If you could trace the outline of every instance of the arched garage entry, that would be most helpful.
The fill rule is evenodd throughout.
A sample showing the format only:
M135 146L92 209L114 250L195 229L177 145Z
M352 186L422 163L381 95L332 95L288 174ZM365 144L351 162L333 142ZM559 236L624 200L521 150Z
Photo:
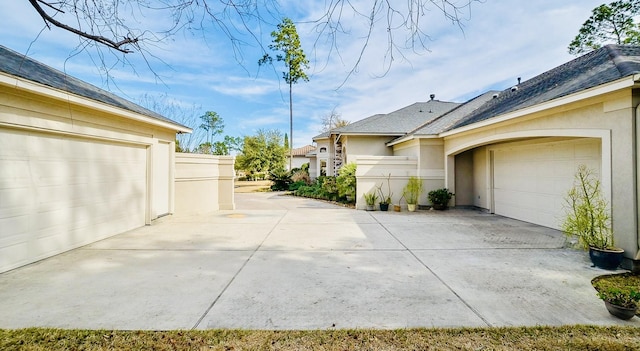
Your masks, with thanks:
M596 172L602 180L603 192L606 198L610 199L610 157L607 138L589 137L549 136L498 140L491 143L480 145L448 156L447 183L456 193L455 204L479 207L496 214L552 228L559 229L564 210L564 196L573 183L575 171L580 164L585 164Z

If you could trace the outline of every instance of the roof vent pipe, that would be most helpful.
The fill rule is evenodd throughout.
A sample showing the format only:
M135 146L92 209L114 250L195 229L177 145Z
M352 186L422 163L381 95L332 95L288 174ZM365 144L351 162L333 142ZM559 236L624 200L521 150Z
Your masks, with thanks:
M518 82L518 85L522 84L521 83L521 77L519 77L517 78Z
M435 98L435 94L430 94L431 101L432 100L436 99Z

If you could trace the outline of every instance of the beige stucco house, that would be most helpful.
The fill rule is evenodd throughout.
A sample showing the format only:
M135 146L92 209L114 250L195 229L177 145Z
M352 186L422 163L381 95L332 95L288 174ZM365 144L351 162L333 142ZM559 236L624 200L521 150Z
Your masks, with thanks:
M399 194L408 176L414 175L423 179L427 190L446 187L456 194L452 204L459 206L473 206L497 214L553 228L559 228L563 213L563 198L572 184L577 166L584 163L599 174L606 198L610 201L617 246L624 247L626 258L638 264L640 259L639 236L640 183L638 178L639 150L638 139L640 95L640 47L609 45L500 92L489 92L424 122L413 130L390 141L371 141L372 146L359 146L359 150L375 150L368 155L357 152L358 208L364 207L363 194L382 182L386 174L391 174L394 193ZM419 203L428 205L424 195Z
M316 147L312 145L307 145L297 148L292 148L292 160L291 165L293 169L299 169L305 164L310 162L310 155L315 154ZM286 169L289 170L289 163L287 159L286 165ZM287 151L286 157L289 158L289 152Z
M159 217L174 212L174 145L176 132L191 132L189 128L6 48L0 48L0 273L146 224Z

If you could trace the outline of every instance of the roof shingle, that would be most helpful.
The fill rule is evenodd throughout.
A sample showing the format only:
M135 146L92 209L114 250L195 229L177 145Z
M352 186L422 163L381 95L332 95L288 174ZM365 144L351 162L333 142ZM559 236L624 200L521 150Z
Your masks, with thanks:
M456 123L448 129L454 129L546 102L620 79L640 72L640 47L636 46L608 45L539 75L512 88L507 89L500 93L497 98L491 100Z
M132 102L90 84L68 75L60 71L0 45L0 71L14 76L22 78L57 89L116 107L120 108L179 126L185 128L187 127L176 122L157 113L142 107Z

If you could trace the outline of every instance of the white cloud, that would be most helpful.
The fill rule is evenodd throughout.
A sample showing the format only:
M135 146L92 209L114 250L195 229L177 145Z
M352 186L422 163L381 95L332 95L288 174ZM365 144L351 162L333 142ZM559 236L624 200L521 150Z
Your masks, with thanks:
M297 21L304 49L312 63L311 81L294 85L294 147L311 143L311 137L317 135L320 118L335 108L345 119L353 121L380 113L388 113L418 101L426 101L433 92L439 100L463 101L490 89L503 89L513 85L519 76L525 80L572 59L565 49L592 9L600 4L602 0L544 0L528 1L494 0L472 3L470 14L464 14L464 32L445 18L441 12L431 6L420 20L430 39L426 44L429 50L414 53L410 50L402 51L406 59L397 53L391 69L385 74L386 28L383 20L376 23L376 31L355 73L341 85L359 57L367 27L366 18L345 12L342 24L345 32L339 35L336 47L327 46L323 40L316 42L317 36L313 23L303 22L319 18L327 3L320 1L282 1L283 11ZM154 47L150 61L154 71L150 72L143 57L137 53L126 56L136 68L124 66L107 53L107 64L116 83L106 86L133 100L144 93L167 94L184 105L201 104L202 110L218 111L228 124L224 134L247 135L260 128L288 130L288 89L277 70L258 69L257 64L261 51L248 37L241 57L235 55L228 37L219 33L205 32L206 39L189 33L180 34ZM101 59L95 51L69 57L80 41L76 37L57 28L44 31L28 52L37 59L97 85L105 86L95 62ZM0 43L23 53L43 27L43 23L26 1L3 1L0 5ZM351 0L352 4L365 13L369 13L372 0ZM267 45L270 40L269 33L273 28L258 28L255 23L250 23ZM162 25L155 14L137 18L144 25ZM154 72L161 77L161 83L155 78Z

